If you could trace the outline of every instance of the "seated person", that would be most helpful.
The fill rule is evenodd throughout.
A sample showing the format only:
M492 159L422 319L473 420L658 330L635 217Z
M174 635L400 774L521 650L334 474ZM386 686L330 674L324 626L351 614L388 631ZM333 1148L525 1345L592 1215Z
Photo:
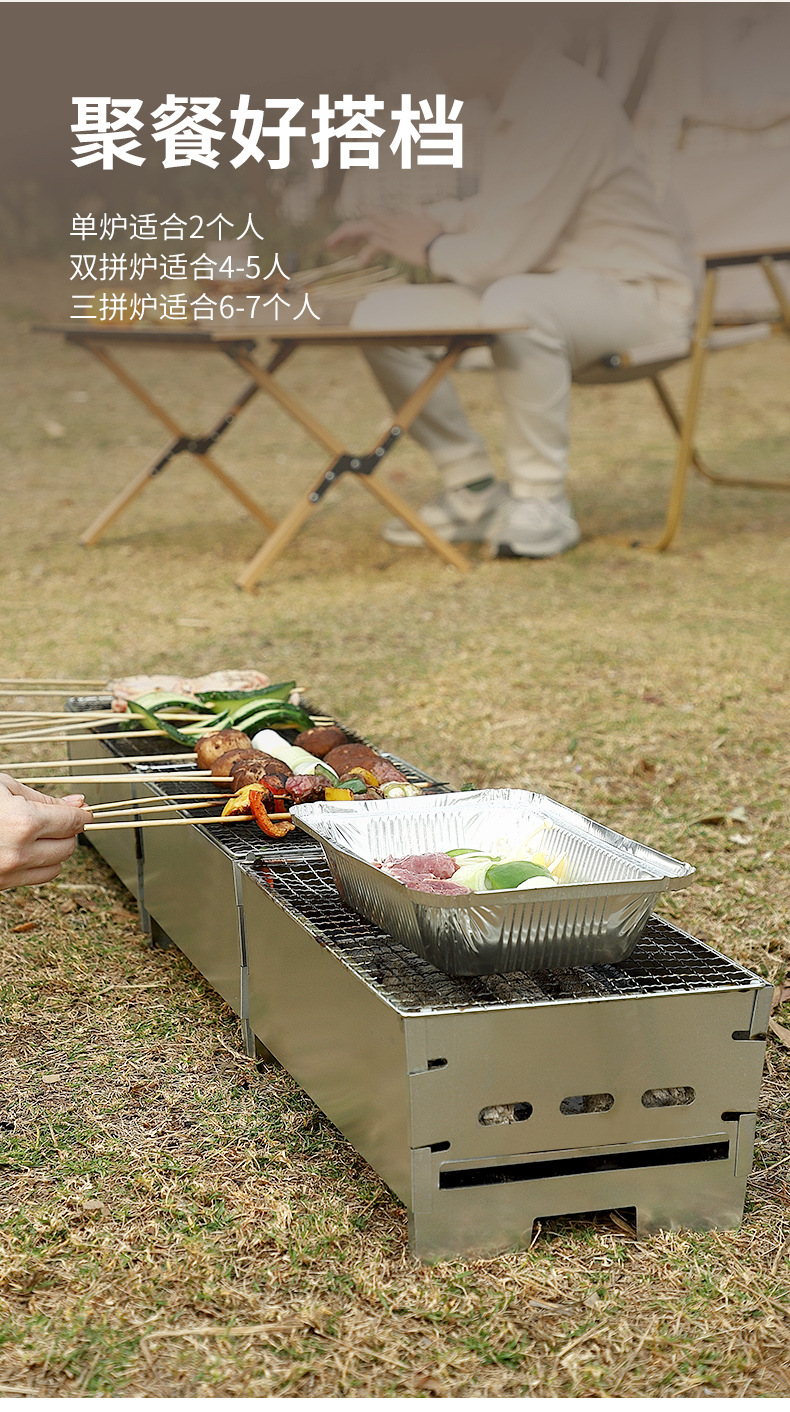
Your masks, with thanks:
M693 284L679 247L660 212L623 111L602 83L543 39L514 55L499 40L482 38L473 50L449 47L435 59L449 99L483 94L494 109L483 152L477 194L404 211L375 210L359 219L345 221L329 239L330 247L360 240L365 260L382 251L425 268L448 283L397 287L372 293L355 309L354 326L379 329L481 326L507 330L494 341L492 353L505 414L505 459L509 484L496 480L483 440L471 429L450 381L443 381L410 431L430 454L443 478L445 490L420 510L427 524L450 541L486 541L494 557L545 557L574 547L581 535L564 490L568 464L570 390L573 370L615 351L687 336L693 312ZM366 355L393 408L397 408L431 370L431 350L379 346ZM383 537L395 545L422 545L422 538L399 519L386 522Z
M4 774L0 774L0 890L22 885L33 885L48 882L57 875L62 864L73 852L77 834L94 820L90 810L84 806L84 795L76 794L58 800L34 790Z

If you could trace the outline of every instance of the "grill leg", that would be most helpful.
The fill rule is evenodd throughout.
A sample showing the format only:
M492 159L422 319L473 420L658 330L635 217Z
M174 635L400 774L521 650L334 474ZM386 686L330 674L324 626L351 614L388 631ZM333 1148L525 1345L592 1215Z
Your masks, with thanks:
M253 1053L259 1067L280 1067L279 1062L274 1054L264 1045L262 1041L253 1035Z

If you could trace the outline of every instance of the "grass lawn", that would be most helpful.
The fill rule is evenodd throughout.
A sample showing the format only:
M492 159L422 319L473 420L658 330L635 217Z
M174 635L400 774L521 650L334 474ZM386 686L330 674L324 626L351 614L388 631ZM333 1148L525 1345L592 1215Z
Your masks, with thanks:
M405 1210L283 1070L260 1071L243 1055L237 1021L177 951L152 951L138 930L131 897L92 851L80 849L55 883L0 896L0 1393L45 1396L788 1396L790 1319L789 1050L770 1037L745 1218L738 1232L664 1234L638 1243L608 1217L547 1222L527 1252L421 1268L408 1256ZM790 564L790 496L693 485L677 546L660 558L627 548L628 539L660 526L670 442L645 386L575 392L572 493L585 537L577 550L555 561L489 563L473 550L474 572L462 577L426 551L392 549L377 538L380 508L350 481L335 489L255 596L235 591L233 575L260 542L254 522L189 458L179 457L91 551L78 548L78 533L164 441L158 427L85 353L29 331L33 320L64 317L63 273L53 265L26 263L3 271L0 288L3 407L0 675L74 677L256 665L278 680L294 674L317 702L376 741L455 784L530 786L697 866L697 879L662 908L670 919L777 983L790 962L790 845L787 832ZM711 460L762 475L788 471L790 344L778 341L712 359L700 439ZM321 464L314 445L261 398L224 439L217 457L278 516ZM329 423L363 446L384 414L378 392L353 352L296 357L281 375ZM128 365L198 432L209 424L240 382L229 362L137 351ZM500 462L501 418L488 374L462 372L457 385ZM426 458L409 442L386 463L393 485L418 505L437 485ZM20 747L3 746L0 761L21 760Z

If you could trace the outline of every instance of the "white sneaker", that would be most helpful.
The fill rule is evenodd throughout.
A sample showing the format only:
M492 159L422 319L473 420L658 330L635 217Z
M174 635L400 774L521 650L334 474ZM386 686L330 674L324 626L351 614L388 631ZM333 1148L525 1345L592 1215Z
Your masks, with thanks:
M565 495L561 494L550 499L517 499L510 495L505 498L492 517L485 536L494 558L541 558L557 555L577 545L581 537L581 531L573 516L570 504Z
M507 487L500 482L494 481L480 489L476 490L466 487L445 491L422 507L419 513L431 529L450 542L482 542L486 540L490 522L500 504L507 499ZM391 518L382 526L381 535L388 543L404 547L419 547L425 544L423 537L399 518Z

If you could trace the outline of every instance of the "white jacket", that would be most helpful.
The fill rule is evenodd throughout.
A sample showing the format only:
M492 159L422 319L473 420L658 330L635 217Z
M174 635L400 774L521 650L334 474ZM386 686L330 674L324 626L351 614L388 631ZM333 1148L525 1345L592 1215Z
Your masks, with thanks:
M660 297L677 310L692 310L692 281L678 245L659 210L624 113L602 83L547 43L538 43L518 68L492 121L484 153L479 188L473 198L444 200L425 207L446 231L430 247L430 269L436 274L479 291L501 277L525 272L550 272L570 267L593 271L627 282L654 281Z

